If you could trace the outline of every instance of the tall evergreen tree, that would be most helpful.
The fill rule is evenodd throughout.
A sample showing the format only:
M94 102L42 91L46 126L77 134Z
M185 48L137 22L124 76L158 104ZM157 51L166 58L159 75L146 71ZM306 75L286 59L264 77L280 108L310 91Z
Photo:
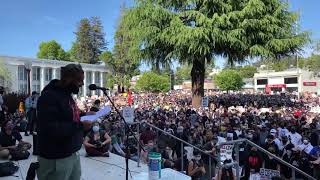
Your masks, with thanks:
M297 14L289 11L286 3L281 0L217 0L213 1L203 0L176 0L172 1L164 0L136 0L136 4L129 12L126 17L126 23L129 28L136 45L131 47L139 49L136 51L144 60L144 56L149 57L156 62L155 56L147 56L158 51L157 46L160 45L159 56L162 52L167 59L173 58L177 59L181 62L186 62L192 65L191 77L192 83L193 100L192 104L196 107L200 106L201 98L204 94L204 83L206 62L208 64L214 55L221 55L225 57L230 65L238 62L242 62L249 57L272 57L276 58L289 55L299 50L307 41L308 34L304 32L296 34L297 30L295 23L297 19Z
M94 64L98 61L101 54L106 47L106 43L104 38L105 34L103 31L103 27L101 21L98 17L93 17L90 19L86 18L82 19L81 20L78 26L76 34L76 40L73 45L70 51L70 54L71 58L77 61Z
M116 32L115 33L114 39L115 41L115 45L112 53L110 52L105 52L101 57L101 59L105 61L107 66L111 67L113 71L113 74L115 78L115 83L118 84L120 90L121 89L128 84L133 76L138 74L139 72L138 68L139 68L140 63L139 59L134 57L130 56L129 52L128 52L132 43L132 38L128 35L131 35L126 31L128 31L124 25L123 24L122 16L126 13L124 4L121 8L121 16L120 16Z

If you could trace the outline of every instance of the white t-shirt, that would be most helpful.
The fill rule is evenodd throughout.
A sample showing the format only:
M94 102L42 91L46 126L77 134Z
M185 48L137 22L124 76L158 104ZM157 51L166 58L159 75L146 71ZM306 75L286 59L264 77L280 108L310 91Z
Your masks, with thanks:
M293 134L290 132L286 135L291 138L291 141L294 146L297 147L302 144L302 136L298 133L297 132Z
M303 144L299 145L298 148L300 151L303 151L307 153L308 155L310 153L313 148L313 145L312 147L311 143L306 144L308 145Z
M289 133L288 129L284 128L280 128L276 129L278 130L279 137L281 137L285 136Z

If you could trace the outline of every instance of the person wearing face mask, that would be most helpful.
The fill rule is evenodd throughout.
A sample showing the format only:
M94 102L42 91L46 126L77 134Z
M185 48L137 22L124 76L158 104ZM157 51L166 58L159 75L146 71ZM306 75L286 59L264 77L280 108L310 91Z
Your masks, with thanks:
M309 141L309 140L305 138L303 141L303 144L299 145L298 148L300 151L304 151L305 153L310 154L311 150L312 152L313 147Z
M84 72L80 64L70 64L63 67L61 67L60 80L52 80L42 91L37 104L37 111L38 115L36 124L38 128L38 148L39 154L38 159L40 168L37 171L37 176L39 180L80 180L81 174L81 170L80 159L78 151L81 149L85 130L89 130L92 125L92 121L80 121L80 116L85 115L91 115L95 113L90 112L82 115L77 105L72 96L79 93L79 89L84 85Z
M297 134L296 129L297 128L293 127L292 126L291 131L286 135L290 138L289 139L295 147L298 147L301 143L302 145L302 137L298 132Z
M257 148L253 147L252 146L247 157L247 159L245 165L245 172L246 178L244 179L248 179L250 175L250 174L254 174L259 173L259 171L262 166L262 162L263 162L262 158L259 154L257 150Z
M200 152L198 150L194 150L193 153L193 159L188 163L187 174L189 176L191 176L192 180L200 180L205 174L206 173L203 161L202 161Z
M100 130L99 124L95 124L92 128L92 130L87 136L84 141L84 145L88 156L100 156L109 157L109 153L108 151L110 147L111 139L107 132Z

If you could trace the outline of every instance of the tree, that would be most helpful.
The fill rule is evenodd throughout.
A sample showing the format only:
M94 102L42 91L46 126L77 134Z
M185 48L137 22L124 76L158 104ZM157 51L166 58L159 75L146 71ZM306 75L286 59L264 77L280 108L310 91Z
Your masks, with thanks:
M9 80L10 76L10 72L6 67L2 60L0 58L0 79L5 80Z
M39 50L37 54L37 57L43 59L47 59L60 60L69 61L70 59L68 55L63 49L60 44L55 41L56 40L52 40L47 42L42 42L39 46Z
M191 79L190 73L191 75L192 66L190 66L186 64L183 65L179 67L177 67L176 74L176 84L178 85L180 85L184 82L182 81L189 80Z
M77 29L77 32L75 32L76 36L76 41L74 42L70 52L72 59L74 59L81 62L87 63L94 64L98 61L101 54L106 47L106 43L104 38L105 34L103 31L103 27L101 21L98 17L92 17L91 19L85 18L80 20L80 22Z
M129 32L134 38L136 51L144 60L144 57L150 58L152 62L156 63L158 55L167 59L176 59L180 62L192 64L191 78L192 80L192 91L193 95L192 102L193 106L199 107L201 102L201 98L204 94L204 84L206 63L209 63L214 55L221 55L225 57L229 64L240 63L250 57L272 57L276 58L289 55L299 50L308 41L308 34L304 32L297 34L295 23L297 19L297 13L289 12L287 4L280 0L237 0L221 1L177 0L173 1L161 0L137 0L135 6L127 12L126 23L130 30Z
M246 78L252 78L254 77L254 73L257 73L257 67L248 65L237 69L239 72L241 76L241 77Z
M135 87L137 90L151 92L168 92L170 89L170 81L169 76L165 75L160 75L156 73L152 72L146 72L141 75L141 77L137 80L136 85L136 87Z
M226 70L224 70L218 74L214 76L214 80L217 85L219 88L220 89L225 91L234 90L240 90L245 83L244 84L243 79L240 72L236 70L228 69Z

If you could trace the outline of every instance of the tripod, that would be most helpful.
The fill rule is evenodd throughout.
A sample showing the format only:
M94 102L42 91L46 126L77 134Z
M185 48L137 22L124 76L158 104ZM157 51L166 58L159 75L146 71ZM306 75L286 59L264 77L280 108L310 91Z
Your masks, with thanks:
M107 97L111 104L114 109L120 117L124 123L125 125L125 131L127 140L125 144L126 153L125 153L126 171L126 180L128 180L129 170L129 159L131 156L129 146L129 142L128 144L129 138L129 133L130 133L134 134L132 130L129 126L124 118L117 108L114 103L108 95L107 90L105 89L99 89L102 90L105 96ZM140 146L143 151L145 151L145 150L142 145L140 141L134 136L133 136L136 142L139 143Z

